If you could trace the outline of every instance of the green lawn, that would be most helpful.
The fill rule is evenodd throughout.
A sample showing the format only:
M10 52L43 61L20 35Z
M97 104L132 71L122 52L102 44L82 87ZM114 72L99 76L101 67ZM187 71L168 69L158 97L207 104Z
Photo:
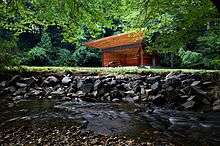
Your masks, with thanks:
M65 72L80 73L93 73L112 74L133 74L153 72L154 73L162 73L173 72L177 72L181 71L187 73L220 73L220 70L203 70L185 69L177 69L159 68L149 68L131 67L114 67L116 68L110 67L70 67L34 67L22 66L22 67L18 69L17 68L14 70L18 70L24 72L54 72L61 73Z

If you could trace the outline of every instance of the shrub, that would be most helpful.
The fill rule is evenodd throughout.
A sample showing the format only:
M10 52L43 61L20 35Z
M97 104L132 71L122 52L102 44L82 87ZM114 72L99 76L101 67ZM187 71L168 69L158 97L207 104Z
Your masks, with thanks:
M101 65L101 55L100 51L99 51L96 49L89 49L83 46L81 47L75 51L73 55L73 59L74 59L77 66L92 67L102 66Z
M219 70L220 68L220 59L215 59L211 61L211 66L214 70L215 69Z
M70 51L66 49L58 49L58 57L56 61L55 60L55 65L58 66L74 66L75 65L74 61L75 62L73 58L72 59L72 55Z
M46 50L44 48L38 47L36 47L32 49L27 53L26 60L25 62L29 65L33 65L40 66L49 65L50 63L50 61L48 57L47 56Z
M200 53L189 51L184 51L184 50L182 47L179 51L179 54L182 61L182 65L185 67L191 67L189 68L194 67L200 67L198 66L203 67L199 65L203 65L203 55Z

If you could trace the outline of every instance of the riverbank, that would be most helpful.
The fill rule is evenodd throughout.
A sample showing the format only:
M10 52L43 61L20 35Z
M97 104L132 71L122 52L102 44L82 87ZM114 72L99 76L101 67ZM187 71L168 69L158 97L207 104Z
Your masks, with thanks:
M128 103L148 106L152 108L157 107L180 110L188 110L204 112L209 111L216 111L220 110L220 76L214 73L205 75L193 73L176 72L164 73L152 73L132 75L103 75L92 73L94 74L75 74L77 73L69 74L58 73L36 72L35 72L12 75L4 75L0 76L1 81L0 86L0 94L5 96L10 96L11 100L14 101L24 99L51 99L58 98L65 101L78 100L89 102L99 102Z
M42 72L24 72L26 73L6 74L0 75L0 102L1 106L0 123L0 143L26 145L24 144L57 145L151 145L193 145L197 144L202 145L218 145L220 141L219 133L220 121L219 117L220 105L220 76L216 73L203 74L180 72L158 73L124 74L115 74L107 75L102 73Z

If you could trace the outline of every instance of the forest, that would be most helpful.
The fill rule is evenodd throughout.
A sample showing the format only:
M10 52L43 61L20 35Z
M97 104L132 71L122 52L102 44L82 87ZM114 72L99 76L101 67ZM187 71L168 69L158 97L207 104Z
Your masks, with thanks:
M207 0L174 0L170 1L164 0L94 0L46 0L1 0L0 3L0 64L2 66L17 66L21 65L36 66L82 66L97 67L101 66L101 51L97 49L86 48L83 43L89 41L125 32L136 31L143 31L145 34L145 42L146 46L145 51L152 53L157 51L160 55L161 61L161 66L165 67L176 68L211 69L220 69L220 15L218 11L219 6L216 0L211 1Z

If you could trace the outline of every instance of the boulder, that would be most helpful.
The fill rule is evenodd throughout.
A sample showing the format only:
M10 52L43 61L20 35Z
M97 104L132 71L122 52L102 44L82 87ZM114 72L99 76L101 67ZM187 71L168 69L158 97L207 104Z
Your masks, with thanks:
M159 76L149 77L148 76L147 81L152 84L161 80L161 76L157 75Z
M151 84L151 89L154 90L160 89L159 88L159 82L154 83L152 86Z
M69 84L71 82L71 78L69 76L65 76L62 80L62 84Z
M152 93L153 89L146 89L145 92L146 95L148 96Z
M47 77L44 81L44 83L52 85L50 84L54 84L58 82L58 79L57 78L53 76L51 76Z
M194 81L191 85L191 87L197 86L201 84L201 81Z
M16 90L17 89L13 86L11 86L6 88L3 90L10 93L14 93Z
M0 84L1 87L5 87L6 85L6 81L2 81Z
M20 88L23 88L29 86L27 84L23 83L16 82L16 86Z
M59 88L55 91L51 92L51 95L58 96L62 95L63 93L64 95L64 92L62 88Z
M186 109L190 109L194 107L196 102L192 100L191 100L189 101L188 101L181 105Z
M135 92L132 90L124 92L125 94L129 95L133 95Z
M20 76L18 75L13 76L7 83L6 81L6 86L13 85L14 85L14 83L18 81L20 78Z
M159 94L155 96L149 96L149 100L153 100L152 101L156 106L160 106L165 104L166 100L163 95Z
M29 86L30 86L36 82L40 81L38 79L34 77L29 77L31 78L23 78L21 79L22 83L24 83L28 85Z
M126 97L121 99L125 102L131 103L135 103L134 102L133 98L129 97Z
M19 96L14 97L13 100L16 101L17 100L21 100L23 97L19 95Z
M192 87L192 88L195 94L205 96L207 96L207 92L206 92L199 88L195 86Z
M135 96L134 98L133 96L133 101L136 102L140 101L140 97L139 96Z
M220 99L216 100L213 104L213 111L220 111Z
M117 98L115 98L111 100L113 101L111 102L119 102L121 100Z
M95 81L94 86L94 90L98 90L101 85L102 81L98 79L98 80Z
M177 87L181 85L181 83L180 79L175 76L173 76L171 77L166 79L165 82L166 85L174 87Z

